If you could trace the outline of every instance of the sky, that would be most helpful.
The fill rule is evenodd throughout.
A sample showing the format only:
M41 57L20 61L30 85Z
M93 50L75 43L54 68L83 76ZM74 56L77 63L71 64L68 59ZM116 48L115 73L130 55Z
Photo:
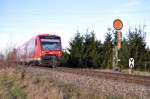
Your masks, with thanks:
M62 40L62 44L63 48L65 48L69 46L68 42L72 39L76 32L77 31L78 31L83 34L85 33L88 28L90 32L91 31L94 30L96 34L96 38L99 40L104 41L104 38L107 31L107 28L113 28L113 21L118 18L122 20L123 24L123 29L121 30L123 34L124 38L127 34L127 32L129 28L130 27L134 28L139 26L140 25L146 25L145 29L143 30L147 32L146 37L147 46L150 46L150 8L149 3L150 5L150 0L0 0L0 50L2 50L8 46L12 45L19 46L38 34L47 34L45 33L60 35Z

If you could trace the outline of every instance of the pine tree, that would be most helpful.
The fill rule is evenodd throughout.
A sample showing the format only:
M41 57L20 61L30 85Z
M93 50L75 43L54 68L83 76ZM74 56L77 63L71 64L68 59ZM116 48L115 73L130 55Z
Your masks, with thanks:
M139 28L134 28L136 29L132 31L129 29L128 39L129 45L129 57L130 57L134 58L135 62L135 67L136 69L143 70L144 68L144 58L146 53L144 52L146 52L146 48L144 47L146 47L146 43L144 42L143 31Z
M98 65L98 61L97 63L98 59L97 51L96 44L96 40L94 31L93 30L90 34L86 33L85 35L84 50L84 56L85 62L84 60L85 66L92 67L97 67Z
M64 61L69 63L67 63L67 64L74 67L80 67L84 68L88 67L93 68L97 68L101 66L103 58L102 57L103 50L101 41L96 40L95 34L94 31L91 31L89 34L87 30L86 34L82 35L81 36L79 32L77 32L75 36L69 43L70 47L68 49L68 54L66 53L65 52L64 59L65 57Z
M103 52L103 45L100 40L96 40L95 44L96 43L97 59L97 68L101 68L102 67L102 63L104 59L103 58L104 53Z
M124 38L121 45L121 49L119 51L119 55L120 61L119 66L122 68L128 68L129 52L129 47L127 46L129 46L128 42L126 38Z
M113 45L112 41L113 43L112 39L112 35L111 30L112 29L108 28L108 32L106 33L105 40L103 46L103 58L104 56L103 61L103 67L106 68L110 68L111 69L112 68L113 54Z
M150 72L150 49L148 48L146 49L145 62L145 70Z
M70 65L74 67L78 67L83 65L82 60L83 62L83 36L81 36L79 32L77 32L74 38L75 39L72 39L69 43L70 47L68 48L69 54L69 60L68 61Z

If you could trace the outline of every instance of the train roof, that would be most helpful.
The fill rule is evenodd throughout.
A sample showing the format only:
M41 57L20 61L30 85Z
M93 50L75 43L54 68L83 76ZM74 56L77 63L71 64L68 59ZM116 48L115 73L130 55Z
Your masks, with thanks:
M35 36L28 40L27 42L23 43L23 45L20 45L18 48L19 50L20 46L24 46L25 45L31 40L37 38L35 37L44 36L49 36L60 37L60 36L53 34L39 34Z
M36 36L53 36L60 37L60 36L53 34L39 34Z

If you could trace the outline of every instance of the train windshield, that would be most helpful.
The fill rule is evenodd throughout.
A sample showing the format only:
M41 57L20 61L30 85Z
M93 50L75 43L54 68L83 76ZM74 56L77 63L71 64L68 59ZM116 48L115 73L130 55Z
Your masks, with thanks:
M42 50L61 50L61 45L60 38L41 38L41 44Z

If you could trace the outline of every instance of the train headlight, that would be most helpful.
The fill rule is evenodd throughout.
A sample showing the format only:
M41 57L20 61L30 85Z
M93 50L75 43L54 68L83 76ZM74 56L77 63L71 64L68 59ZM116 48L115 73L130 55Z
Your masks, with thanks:
M43 55L45 55L45 52L43 51L40 53Z
M62 54L61 50L60 52L59 50L58 55L61 56Z
M59 54L61 54L61 51L59 51Z

